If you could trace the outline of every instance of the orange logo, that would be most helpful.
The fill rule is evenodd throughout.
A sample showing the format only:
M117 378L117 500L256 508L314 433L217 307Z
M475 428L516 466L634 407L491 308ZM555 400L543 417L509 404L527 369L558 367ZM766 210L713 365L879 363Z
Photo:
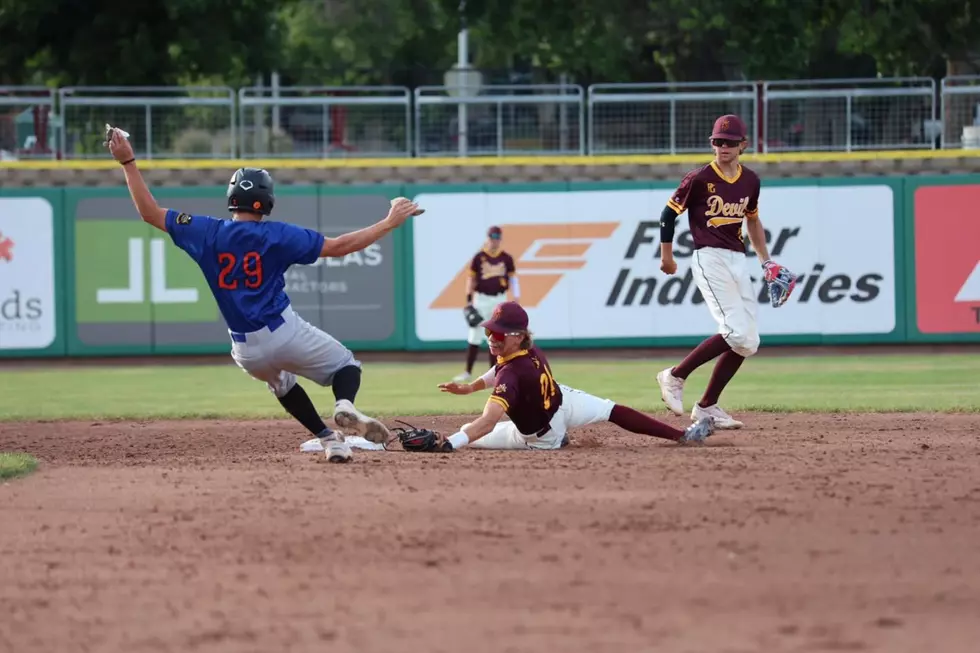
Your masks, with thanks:
M13 258L12 249L15 243L8 238L4 237L2 233L0 233L0 259L10 262Z
M728 119L724 119L721 123L721 129L722 131L726 131L728 130L730 126L730 122Z
M535 224L501 225L507 236L506 249L514 259L521 291L521 305L525 307L536 307L542 301L568 271L582 269L586 264L585 256L592 244L597 240L609 238L619 225L616 221L599 223ZM461 297L465 295L469 266L468 261L430 305L430 309L457 309Z

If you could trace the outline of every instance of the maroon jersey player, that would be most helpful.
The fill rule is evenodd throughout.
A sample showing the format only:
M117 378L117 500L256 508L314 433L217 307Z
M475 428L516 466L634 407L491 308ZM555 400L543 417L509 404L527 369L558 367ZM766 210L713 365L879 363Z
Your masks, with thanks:
M484 319L491 314L496 306L507 300L508 289L515 301L520 299L519 287L514 260L502 247L502 229L495 225L488 230L487 239L483 247L472 257L469 268L469 278L467 286L466 305L472 305ZM460 381L469 381L481 345L484 339L483 329L477 325L469 328L467 340L468 344L465 369L453 380ZM494 358L491 353L489 363L490 367L494 365Z
M526 312L517 302L506 302L496 307L491 318L483 322L496 363L488 372L471 383L462 384L455 382L440 384L440 390L462 396L485 389L492 389L482 415L449 437L443 447L449 451L466 446L487 449L557 449L567 445L569 429L601 422L611 422L629 431L682 443L701 442L713 432L713 419L709 417L696 422L683 431L672 427L626 406L587 393L557 382L546 355L532 341Z
M717 357L718 361L703 396L692 408L691 420L712 416L718 429L740 428L743 424L718 406L720 395L746 358L755 354L761 342L757 322L757 293L753 287L743 238L743 227L767 275L783 268L769 259L764 229L759 218L760 179L753 171L738 161L747 144L745 125L736 115L726 115L716 119L710 141L715 153L714 160L686 175L661 214L661 271L673 275L677 269L672 247L675 220L687 210L694 249L691 262L693 276L709 310L718 325L718 332L704 341L678 365L661 371L657 376L663 401L673 413L683 415L683 386L688 375L700 366Z

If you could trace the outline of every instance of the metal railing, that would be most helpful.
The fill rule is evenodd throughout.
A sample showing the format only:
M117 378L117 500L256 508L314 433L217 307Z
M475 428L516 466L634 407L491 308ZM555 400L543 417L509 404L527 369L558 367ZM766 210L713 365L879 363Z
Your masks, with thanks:
M415 89L415 156L530 155L585 154L584 92L581 86L570 84L547 85L486 85L476 95L458 94L456 88L444 86L423 86Z
M764 139L766 151L846 151L882 149L903 149L936 148L936 139L928 136L928 127L936 117L936 96L935 81L931 78L884 78L878 79L804 80L769 82L763 83L764 109Z
M750 146L755 142L758 95L757 85L750 82L697 82L691 83L619 84L595 84L589 87L589 130L588 151L593 154L626 154L703 152L707 150L709 136L714 122L720 115L737 114L745 120Z
M59 106L64 125L61 134L61 150L63 158L96 158L105 156L104 127L106 123L120 126L128 132L136 154L145 158L230 158L234 156L235 130L234 90L224 87L68 87L59 90Z
M42 86L0 86L0 160L11 158L56 158L58 149L51 144L57 142L57 136L52 134L52 122L58 123L53 116L55 108L55 90Z
M940 101L941 105L940 122L942 126L942 148L980 148L980 76L948 76L941 81Z
M372 87L302 87L250 87L239 90L240 134L239 151L243 157L351 157L364 156L387 157L411 157L411 95L408 88L396 86Z
M0 159L104 157L104 123L126 128L139 158L393 157L698 153L710 154L706 137L717 116L733 112L745 120L751 145L761 152L960 148L980 148L980 76L949 76L938 85L932 78L903 78L635 84L594 84L586 90L576 84L490 85L472 89L444 86L314 87L72 87L57 89L36 86L0 87Z

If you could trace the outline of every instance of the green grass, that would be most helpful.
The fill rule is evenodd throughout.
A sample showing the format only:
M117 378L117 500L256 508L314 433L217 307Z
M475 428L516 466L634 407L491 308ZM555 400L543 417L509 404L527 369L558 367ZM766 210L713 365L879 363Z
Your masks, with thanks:
M895 411L943 411L980 412L980 355L951 355L803 357L761 357L748 360L723 395L722 404L728 410L866 412ZM0 371L0 420L221 417L284 417L282 409L263 383L253 380L233 364L208 366L91 367ZM460 398L437 391L437 383L450 379L459 369L458 363L366 363L357 405L366 413L382 416L480 412L486 399L485 392ZM654 374L675 361L655 360L638 361L562 359L555 357L551 365L560 382L647 411L663 411ZM706 385L713 363L696 371L689 379L685 393L686 406L699 397ZM330 390L305 381L304 385L324 413L329 414L334 399Z
M10 479L19 476L26 475L34 471L37 466L37 460L33 457L24 453L8 453L0 452L0 480Z

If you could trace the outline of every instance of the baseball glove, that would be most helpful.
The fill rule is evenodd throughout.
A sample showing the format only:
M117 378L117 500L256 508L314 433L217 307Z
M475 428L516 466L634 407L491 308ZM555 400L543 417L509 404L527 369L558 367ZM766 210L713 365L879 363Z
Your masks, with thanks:
M787 268L778 264L771 260L767 260L763 265L764 273L764 280L768 287L770 302L773 307L778 307L783 305L787 301L795 287L796 283L798 277Z
M396 434L404 450L412 452L433 452L446 453L454 451L452 445L441 435L431 430L414 427L404 422L400 422L410 428L395 427L392 429Z
M476 327L483 321L483 317L475 308L472 304L468 304L463 310L466 321L470 327Z

